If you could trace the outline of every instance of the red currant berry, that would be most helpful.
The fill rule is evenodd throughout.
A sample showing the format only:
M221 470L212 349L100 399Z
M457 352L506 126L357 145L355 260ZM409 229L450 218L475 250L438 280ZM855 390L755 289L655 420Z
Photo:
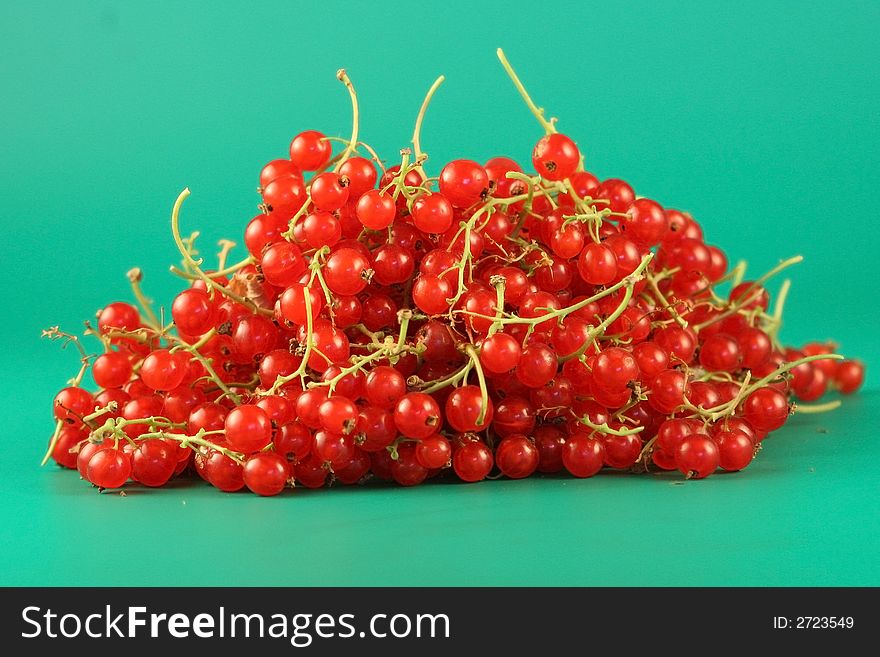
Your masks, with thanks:
M413 486L422 483L428 475L428 470L419 463L416 454L416 446L411 443L406 443L399 446L397 450L398 454L398 458L390 462L390 474L394 481L403 486Z
M723 333L719 333L708 337L700 348L699 359L700 364L709 371L732 372L740 367L741 361L740 351L738 342L730 336Z
M495 333L484 340L481 346L479 355L481 364L483 368L494 374L504 374L515 368L519 362L522 354L522 349L520 343L510 335L503 333Z
M263 409L255 405L245 404L231 410L225 420L225 431L226 439L232 449L245 453L256 452L269 444L272 438L272 428L270 418Z
M277 178L264 187L262 194L264 203L270 212L285 220L290 219L303 206L307 199L307 192L302 178L288 175Z
M400 398L406 394L406 378L396 369L386 365L381 365L372 369L367 376L365 387L366 398L370 404L385 409L389 409L395 406Z
M396 205L391 195L378 190L371 189L358 198L356 209L357 218L363 226L371 230L380 231L392 225L397 213Z
M618 347L609 347L596 356L593 366L593 379L596 385L608 391L617 391L627 387L632 382L639 378L639 370L637 361L631 352Z
M613 212L620 213L624 213L632 204L635 199L635 194L631 186L622 180L612 178L602 182L596 192L595 198L604 201L604 203L597 203L597 205L609 207Z
M604 463L605 455L605 448L602 442L583 432L579 431L572 434L565 443L562 452L562 461L565 469L574 476L582 478L591 477L600 471Z
M719 456L719 466L723 469L729 471L740 471L749 465L754 457L755 447L754 443L748 435L740 431L721 431L714 433L713 437L718 448Z
M315 171L326 165L330 158L332 150L331 144L321 132L310 130L301 133L294 137L290 145L290 160L303 171Z
M719 465L720 459L718 447L708 435L697 433L685 437L677 448L674 457L677 468L689 478L700 479L708 476L715 472Z
M443 194L437 193L419 197L413 205L411 214L416 227L423 232L433 234L442 234L450 229L454 220L454 210L452 204Z
M635 199L626 213L626 217L620 221L621 231L635 241L647 246L653 246L659 244L665 236L667 229L667 219L663 209L658 203L646 198Z
M311 183L311 199L317 209L321 211L333 212L343 207L349 199L349 179L333 172L325 172L314 177Z
M492 400L488 397L484 400L481 390L478 386L470 385L465 385L454 390L446 400L445 409L446 420L453 429L460 432L475 432L484 430L491 422L494 410Z
M839 391L844 394L851 394L861 387L864 381L865 371L864 364L859 361L851 360L841 362L834 375L836 384ZM815 361L818 363L824 362L822 361Z
M243 480L248 489L261 496L273 496L279 494L284 488L290 476L289 466L287 460L273 452L261 452L251 456L244 465L243 472Z
M110 489L122 487L131 475L131 458L121 449L108 448L97 450L88 461L86 477L89 482L102 489Z
M352 432L356 426L358 414L358 410L354 403L349 399L337 394L323 401L319 408L319 412L321 425L326 431L337 434L348 434Z
M462 159L452 161L445 165L440 174L439 183L440 192L456 207L466 208L477 202L488 191L489 181L485 170L476 162L469 160Z
M271 161L264 166L260 174L260 187L264 187L276 179L283 176L297 176L301 178L302 174L295 164L289 160L283 159L277 159Z
M179 352L173 353L164 349L152 351L142 362L139 373L143 383L154 390L167 391L176 388L182 384L188 370L189 355L185 352Z
M769 432L779 428L787 421L790 411L788 401L785 395L777 389L768 386L756 390L749 395L743 404L743 413L746 420L757 429Z
M454 471L459 478L466 482L475 482L483 480L490 472L494 463L492 452L485 443L477 440L465 440L455 451L452 459Z
M450 306L448 301L453 295L453 288L448 279L429 274L421 273L415 280L412 291L413 301L417 307L427 315L437 315L448 311Z
M131 475L134 480L151 487L161 486L168 482L175 472L178 460L176 448L161 440L144 440L133 452L131 456Z
M578 272L585 281L593 285L605 285L613 281L617 275L617 259L613 251L607 245L590 242L585 246L578 259Z
M565 135L554 133L546 135L539 140L533 149L532 160L536 172L547 180L560 181L573 175L577 169L580 159L580 153L574 142Z
M298 326L306 326L308 317L306 307L306 302L310 304L311 315L313 320L317 317L323 306L323 296L320 291L316 292L306 285L299 283L294 283L283 291L278 300L280 314L286 320Z
M400 433L409 438L425 439L438 431L442 423L440 415L440 409L434 398L427 394L418 392L412 392L406 394L397 401L393 415L395 424Z
M96 384L102 388L119 388L123 385L128 382L132 374L132 364L127 354L120 352L115 352L111 351L100 355L92 364L92 373Z
M510 434L501 440L496 449L495 456L495 461L501 473L512 479L518 479L527 477L534 473L538 466L539 456L537 448L524 434Z
M190 288L177 295L172 305L172 317L178 330L189 336L200 336L209 331L217 325L219 318L219 310L217 305L206 291L194 288Z
M420 465L429 470L435 470L445 467L452 457L452 448L449 440L442 436L438 435L433 435L421 440L416 447L416 458Z
M333 246L342 238L342 226L338 219L330 212L319 210L306 216L302 223L302 233L307 244L312 248L319 249L325 246Z
M122 302L116 302L108 305L99 313L98 320L98 326L101 333L106 333L111 330L126 331L133 331L140 327L140 319L138 311L132 305Z
M362 291L366 286L370 277L369 260L360 252L348 247L344 247L335 251L328 256L323 268L324 279L329 289L335 294L348 295L355 295Z
M345 161L339 168L339 174L348 178L349 184L350 198L357 198L375 186L377 179L377 174L376 169L372 161L362 157L352 157Z

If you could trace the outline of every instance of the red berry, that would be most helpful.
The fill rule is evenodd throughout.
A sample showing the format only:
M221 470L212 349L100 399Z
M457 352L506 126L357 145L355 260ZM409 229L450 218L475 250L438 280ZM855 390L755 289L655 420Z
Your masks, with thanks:
M363 226L371 230L382 230L392 225L397 213L396 205L392 196L379 190L371 189L358 198L356 209L357 218Z
M244 404L231 410L225 420L226 439L232 449L245 453L250 453L258 451L270 443L272 436L272 428L270 419L264 410L256 405Z
M132 365L128 355L124 353L111 351L100 355L92 364L92 373L96 384L103 388L119 388L123 385L128 382L132 374Z
M613 281L617 275L617 259L614 252L607 246L599 243L589 242L584 248L579 257L577 265L581 277L587 282L594 285L605 285Z
M580 159L580 153L574 142L565 135L554 133L543 136L533 148L532 161L537 173L548 180L556 181L563 180L573 175L577 169Z
M147 386L154 390L168 391L180 386L187 375L189 355L184 351L173 353L163 348L152 352L144 359L139 373L142 380Z
M435 470L445 467L452 457L452 448L449 440L442 436L438 435L432 435L423 439L417 444L415 453L417 461L425 468L429 470Z
M579 431L572 434L566 442L562 451L562 459L564 467L574 476L583 478L592 476L599 472L604 464L605 448L602 442L583 432Z
M850 360L841 362L835 373L835 380L838 390L844 394L851 394L857 390L863 384L865 372L864 364L859 361ZM819 363L824 361L815 361Z
M495 461L501 473L512 479L518 479L530 476L537 469L539 458L538 451L534 444L523 434L510 434L501 440L496 449L495 456Z
M484 168L474 161L461 159L450 162L442 169L439 180L440 192L456 207L465 208L475 204L488 191L489 179Z
M713 437L717 445L719 454L719 465L723 470L736 471L744 469L753 460L755 449L754 443L748 435L740 431L722 431L715 433Z
M491 450L483 442L476 440L465 440L462 445L455 450L453 457L453 468L457 476L465 482L475 482L483 480L490 472L494 462Z
M707 434L695 433L684 438L679 445L674 456L677 468L689 478L700 479L711 475L718 468L720 460L719 450L714 441Z
M290 159L296 166L305 171L315 171L326 165L330 158L332 150L331 142L321 133L317 131L309 130L301 133L294 137L290 145Z
M482 366L491 373L504 374L515 368L519 362L522 354L522 349L520 343L510 335L503 333L496 333L484 340L480 348L479 356Z
M356 425L358 416L358 410L354 403L349 399L337 394L323 401L319 408L319 413L321 425L326 431L337 434L343 434L347 435L353 431Z
M418 392L412 392L406 394L397 401L394 412L394 423L401 434L410 438L424 439L438 431L442 423L440 415L440 409L434 398L427 394Z
M122 487L131 475L131 461L129 455L120 449L108 448L97 450L88 461L86 477L89 482L102 489Z
M192 336L200 336L209 331L217 325L220 316L218 306L206 291L194 288L190 288L181 292L174 300L171 310L175 325L182 333Z
M450 426L458 432L472 432L481 431L491 424L494 409L492 399L487 397L484 404L481 390L478 386L470 385L465 385L454 390L446 400L445 409L445 417Z
M749 395L743 404L743 413L746 420L757 429L765 431L773 431L781 427L787 419L790 411L788 401L785 395L777 389L768 386L756 390Z
M350 198L357 198L375 186L377 179L377 174L376 169L372 161L362 157L353 157L346 160L339 168L339 174L348 178L349 184Z
M430 234L442 234L451 228L454 218L454 208L444 194L436 193L420 196L413 205L412 212L413 222L418 229Z
M326 284L333 293L344 295L352 295L357 294L365 288L370 277L369 260L359 252L351 248L344 247L331 253L324 264L323 271Z
M131 475L134 480L151 487L163 486L173 475L178 462L177 449L173 446L161 440L144 440L133 452L131 456Z
M349 198L349 179L333 172L325 172L314 177L311 183L310 197L317 210L330 212L338 210L344 206Z
M260 174L260 186L264 187L274 180L285 175L302 177L302 173L299 169L292 161L284 159L277 159L271 161L264 166Z
M259 495L266 496L278 495L284 488L290 476L288 461L274 452L261 452L250 457L244 465L243 474L243 480L248 489Z

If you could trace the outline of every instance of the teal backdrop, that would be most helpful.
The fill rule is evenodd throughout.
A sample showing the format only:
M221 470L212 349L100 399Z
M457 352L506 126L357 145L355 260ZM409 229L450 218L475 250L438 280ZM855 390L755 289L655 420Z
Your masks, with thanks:
M0 512L1 585L157 585L186 584L605 585L878 585L877 308L877 226L880 4L876 2L427 2L101 2L2 3L0 9L0 217L6 317L0 373L6 386ZM183 215L184 231L200 229L205 252L222 236L237 238L256 209L257 174L264 161L285 155L290 136L308 127L344 137L350 130L350 103L334 72L345 66L360 93L362 136L392 162L408 141L421 98L438 73L447 75L424 122L423 143L431 167L457 156L483 160L502 153L526 162L540 131L494 58L502 45L532 94L581 146L588 168L602 177L623 176L642 194L693 212L709 239L759 273L794 253L806 259L794 270L783 337L792 343L829 338L868 364L867 388L832 415L796 417L769 441L753 466L743 473L684 483L679 477L603 474L589 480L551 478L468 485L436 484L409 490L390 487L297 491L272 499L220 494L200 484L101 496L72 473L37 465L52 427L50 399L78 367L75 354L39 339L40 328L55 324L74 331L107 301L130 299L126 269L142 266L148 295L167 305L180 284L167 270L178 258L169 233L169 208L184 185L193 190Z

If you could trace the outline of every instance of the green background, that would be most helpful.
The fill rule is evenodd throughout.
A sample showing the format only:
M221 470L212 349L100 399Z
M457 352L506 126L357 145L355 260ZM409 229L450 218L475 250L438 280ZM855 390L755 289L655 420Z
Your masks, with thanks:
M0 7L0 201L6 337L0 369L6 387L0 532L1 584L155 585L190 584L662 584L879 585L878 546L876 267L880 75L876 47L880 4L770 1L734 3L558 2L332 3L3 3ZM221 494L200 485L100 496L72 473L36 466L51 428L50 399L77 367L76 356L38 338L40 329L54 323L73 330L107 301L130 298L125 272L133 264L144 268L148 293L167 305L179 284L166 270L178 258L167 229L170 206L183 185L194 192L183 213L184 230L201 229L205 251L221 236L238 237L255 210L257 175L264 161L284 155L291 135L306 128L347 136L350 128L348 99L333 74L346 66L360 94L363 137L391 161L406 144L423 94L438 73L447 75L424 124L423 145L434 165L454 157L486 158L503 153L525 162L540 131L494 59L502 45L535 98L583 148L587 167L602 177L624 176L640 193L693 212L709 239L758 273L796 252L806 259L795 271L783 337L792 342L833 337L869 365L868 389L833 415L793 418L746 472L699 481L607 474L583 481L561 478L468 485L429 485L412 490L384 487L293 492L273 499Z

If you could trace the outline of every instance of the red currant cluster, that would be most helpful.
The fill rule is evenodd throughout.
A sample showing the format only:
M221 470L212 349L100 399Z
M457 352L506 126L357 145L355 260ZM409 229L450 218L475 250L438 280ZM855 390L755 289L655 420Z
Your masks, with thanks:
M372 477L411 486L448 473L470 483L495 475L516 478L565 470L577 477L590 477L606 467L639 471L676 470L695 479L748 466L766 435L782 426L794 409L793 398L813 402L831 388L850 394L863 382L864 366L832 353L832 345L812 343L799 350L784 348L777 339L788 283L784 283L772 311L765 281L800 258L789 259L761 278L744 281L744 263L729 269L723 250L705 243L700 226L690 215L638 196L623 179L600 180L583 168L582 153L531 100L500 51L502 63L546 132L532 150L533 175L505 156L481 164L463 159L448 162L436 178L427 175L418 137L426 107L442 78L432 87L417 118L412 150L402 150L400 164L386 169L370 147L358 140L358 99L344 70L338 74L353 99L354 125L351 139L329 138L314 130L301 133L291 141L289 159L272 160L260 171L261 212L248 223L243 237L249 256L227 266L231 243L222 241L218 267L209 271L179 229L180 195L172 211L172 231L184 261L175 271L191 283L171 304L172 325L157 317L141 291L139 270L129 273L141 310L122 302L109 304L85 332L101 341L103 354L89 357L76 337L51 328L46 335L76 342L84 361L78 376L53 401L56 428L47 453L100 488L119 488L129 480L156 487L189 470L222 490L274 495L288 486L320 487L336 481L351 485ZM93 395L80 385L89 367L100 391ZM815 412L834 408L836 401L797 409Z

